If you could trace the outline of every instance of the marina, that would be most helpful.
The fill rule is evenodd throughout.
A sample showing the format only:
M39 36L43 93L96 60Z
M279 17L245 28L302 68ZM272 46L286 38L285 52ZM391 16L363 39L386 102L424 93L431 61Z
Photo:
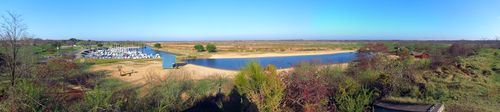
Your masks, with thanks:
M136 59L155 58L160 58L160 54L158 53L146 52L143 48L137 47L116 47L112 48L101 48L89 50L85 50L81 53L82 57L86 58L105 59Z

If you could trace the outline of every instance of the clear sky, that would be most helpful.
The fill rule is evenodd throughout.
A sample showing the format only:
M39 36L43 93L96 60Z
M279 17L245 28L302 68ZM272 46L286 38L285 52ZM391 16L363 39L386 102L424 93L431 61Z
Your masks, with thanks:
M30 31L35 37L49 39L67 39L73 37L81 39L108 40L242 40L281 39L308 39L312 40L319 39L405 39L481 39L485 38L492 39L496 36L500 36L500 0L323 0L223 0L139 0L135 1L129 0L0 0L0 10L4 15L6 11L12 11L21 14Z

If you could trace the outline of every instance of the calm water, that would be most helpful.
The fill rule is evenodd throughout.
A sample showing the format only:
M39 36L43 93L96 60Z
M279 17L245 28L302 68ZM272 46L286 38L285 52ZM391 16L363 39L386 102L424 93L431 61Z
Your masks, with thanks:
M329 54L319 55L295 56L277 57L273 57L251 58L237 58L215 59L196 59L186 60L186 63L198 65L215 68L231 70L238 70L245 66L248 62L253 61L257 61L262 65L260 66L265 66L269 64L274 64L278 69L284 68L288 68L301 62L317 62L321 64L327 64L342 63L349 62L356 59L356 53L352 52L348 53ZM163 61L163 68L171 68L175 61L176 56L170 53L152 50L154 49L150 46L146 46L141 50L145 53L150 54L155 54L159 53Z
M343 63L351 61L356 59L356 53L351 52L349 53L327 54L323 55L319 55L297 56L275 57L252 58L238 58L216 59L197 59L187 60L185 61L189 64L193 64L210 67L215 68L233 70L238 70L245 66L248 62L252 61L256 61L260 62L261 66L265 66L269 64L273 64L274 65L278 68L288 68L301 62L318 62L322 64L326 64Z
M176 56L173 54L165 52L157 51L153 50L153 47L150 46L146 46L141 49L142 52L147 54L151 54L155 55L156 54L160 54L160 56L162 59L162 64L163 68L173 68L173 64L174 64L176 60Z

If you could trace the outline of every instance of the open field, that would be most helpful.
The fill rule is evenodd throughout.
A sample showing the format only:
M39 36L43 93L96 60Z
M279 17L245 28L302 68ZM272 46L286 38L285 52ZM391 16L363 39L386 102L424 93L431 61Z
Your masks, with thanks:
M317 41L209 41L205 42L201 41L199 42L161 42L162 48L158 49L160 50L170 52L178 55L180 59L193 58L227 58L250 57L259 57L282 56L306 55L323 54L327 54L331 53L351 51L355 50L365 44L357 42L353 42ZM213 53L202 52L198 52L194 49L194 45L199 44L206 45L209 43L213 44L217 46L217 52ZM148 43L149 46L155 43Z
M276 57L291 56L295 56L312 55L316 55L329 54L342 53L351 52L355 52L355 50L335 50L331 51L307 51L299 52L281 53L273 53L275 52L263 53L226 53L212 54L209 58L213 59L230 58L247 58L266 57Z

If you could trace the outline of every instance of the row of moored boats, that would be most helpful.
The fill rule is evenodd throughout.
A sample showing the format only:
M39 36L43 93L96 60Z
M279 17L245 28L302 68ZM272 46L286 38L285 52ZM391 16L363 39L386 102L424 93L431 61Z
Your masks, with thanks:
M146 53L141 49L143 48L133 47L115 47L113 48L102 48L87 50L85 50L81 53L82 57L86 58L105 59L137 59L156 58L160 58L160 55L157 53L149 53L151 54Z

